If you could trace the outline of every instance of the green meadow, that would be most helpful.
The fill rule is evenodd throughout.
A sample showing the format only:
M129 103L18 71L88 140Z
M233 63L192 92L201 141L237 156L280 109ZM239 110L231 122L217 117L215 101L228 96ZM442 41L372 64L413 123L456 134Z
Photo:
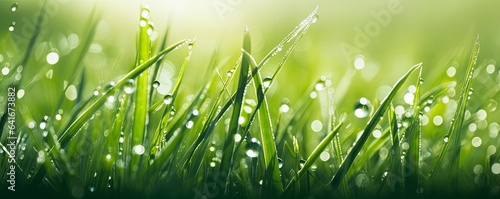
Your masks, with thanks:
M499 3L490 0L453 2L420 0L334 1L247 1L243 0L135 1L1 0L0 5L0 191L2 198L349 198L500 198L500 117L498 106L500 98L500 44Z

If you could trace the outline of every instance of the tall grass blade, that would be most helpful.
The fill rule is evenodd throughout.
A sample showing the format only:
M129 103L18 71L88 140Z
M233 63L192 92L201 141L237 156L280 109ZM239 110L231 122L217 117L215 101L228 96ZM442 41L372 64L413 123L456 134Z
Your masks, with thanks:
M278 165L278 158L274 135L273 134L274 132L272 128L270 115L267 100L265 96L265 92L264 88L262 84L262 78L259 71L257 73L254 80L255 89L258 101L258 117L261 136L262 147L264 156L265 168L273 175L269 175L270 179L265 179L265 181L271 181L270 186L272 186L274 190L272 190L272 195L268 197L272 198L276 198L283 190L283 186L281 180L280 173Z
M421 62L411 68L403 77L398 80L389 94L385 98L381 103L380 107L376 111L369 121L361 136L341 166L330 182L331 186L335 189L338 189L339 186L349 170L358 154L361 150L371 133L376 126L380 119L384 114L387 109L389 108L391 103L397 92L402 86L411 73L421 67Z
M149 96L149 70L146 70L137 76L136 83L134 109L133 123L132 136L132 146L137 147L144 146L143 142L147 130L146 125L146 121L148 120ZM137 66L149 59L151 55L151 41L148 33L148 29L152 28L150 24L149 18L149 14L141 14L146 12L149 13L149 9L145 8L141 8L140 26L139 31L138 45L138 49ZM133 153L130 165L132 166L131 175L132 179L135 179L136 172L139 168L139 162L142 154Z
M282 197L286 196L286 195L294 186L296 182L297 181L310 169L314 162L318 159L320 155L332 141L337 135L339 131L343 124L343 122L340 122L325 138L324 137L315 149L314 149L298 172L297 175L292 178L289 183L286 187Z
M68 127L61 129L62 134L59 138L62 147L64 148L73 137L78 133L78 129L90 118L95 111L99 109L104 102L105 102L107 97L118 88L121 88L128 80L136 77L145 70L152 66L157 61L165 55L177 48L186 44L188 40L182 40L163 50L158 54L152 57L132 70L128 73L122 78L116 82L115 86L112 87L105 91L101 94L97 96L91 96L92 103L76 117Z
M403 171L403 177L405 177L405 189L409 191L407 194L413 197L417 192L419 184L419 164L421 141L421 114L419 105L420 99L420 89L423 82L422 78L422 67L420 69L417 80L415 93L414 94L413 104L410 110L409 114L413 113L411 116L410 123L404 135L405 137L406 144L409 144L409 147L403 160L404 160L403 164L408 164L402 167L405 168L409 168L408 171Z
M249 70L249 61L243 56L241 63L240 71L237 90L235 94L235 98L233 102L233 111L230 120L228 132L224 143L223 154L221 162L220 171L224 171L228 174L226 182L226 196L229 192L228 186L229 187L231 171L232 163L234 155L234 136L237 134L240 127L239 120L243 103L244 98L247 86L247 81ZM244 51L251 52L251 41L249 32L247 27L244 34L243 47Z
M465 118L465 114L468 102L472 93L471 86L474 71L474 67L477 61L478 56L480 48L479 36L478 36L472 48L471 55L468 64L463 82L462 88L457 107L448 132L448 142L445 142L443 148L439 157L435 171L436 174L440 168L442 162L450 144L452 144L451 159L451 164L452 168L451 172L453 185L452 186L454 193L458 193L458 180L460 169L460 156L462 136L461 128L462 128ZM434 178L434 174L430 179Z

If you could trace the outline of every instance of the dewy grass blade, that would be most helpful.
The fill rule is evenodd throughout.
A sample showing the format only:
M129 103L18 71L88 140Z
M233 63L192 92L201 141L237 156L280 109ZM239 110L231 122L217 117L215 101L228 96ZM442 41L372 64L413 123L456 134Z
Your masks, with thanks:
M169 118L171 117L171 112L174 107L174 103L177 97L181 83L182 83L187 66L191 57L193 47L195 39L192 41L188 41L188 51L186 56L180 69L178 76L177 81L173 88L172 94L168 94L164 96L162 103L166 104L166 108L164 110L162 117L155 133L153 136L150 153L148 159L154 159L157 153L158 153L158 149L162 148L165 144L163 142L166 136L168 131L166 130Z
M247 86L247 81L249 70L249 62L244 56L241 62L240 73L238 81L238 85L237 89L233 103L233 111L230 120L228 132L224 143L223 154L219 171L228 173L226 184L226 194L228 194L228 190L231 170L234 153L234 137L240 127L239 120L244 98ZM247 27L244 34L243 47L244 51L251 52L251 41L249 32Z
M332 179L330 185L335 189L337 189L346 175L358 154L361 150L371 133L378 123L385 112L389 107L398 90L400 89L411 73L421 67L421 62L411 68L402 78L400 78L391 91L385 98L381 103L380 107L376 111L368 123L361 136L354 147L353 147L351 151L337 172Z
M157 61L165 55L174 50L186 44L188 40L182 40L163 50L158 54L149 59L132 70L124 76L124 77L117 81L115 85L94 98L92 103L83 111L73 121L67 128L62 129L62 134L59 138L61 145L64 148L72 138L76 135L77 131L91 116L95 111L99 109L104 102L105 102L107 97L118 88L121 88L128 80L136 77L145 70L152 66Z
M132 137L132 147L144 147L144 137L147 132L146 121L148 120L149 94L149 69L143 72L137 77L136 82L134 110L133 122ZM149 59L151 55L151 42L150 37L148 33L148 29L152 28L151 23L149 19L149 8L141 8L140 23L138 43L138 56L136 65L138 66L142 63ZM131 165L132 169L131 171L132 179L135 179L136 172L139 168L139 162L142 154L133 153L131 161Z
M445 142L443 148L439 157L435 171L436 174L440 168L442 162L450 144L452 141L452 155L451 159L452 171L451 171L453 186L454 193L457 193L459 180L457 179L460 171L460 152L461 148L460 143L462 139L461 130L462 126L464 122L464 117L469 99L472 93L471 86L473 75L474 69L478 56L480 48L479 36L478 36L473 46L463 82L464 82L455 113L450 127L448 133L448 142ZM434 174L431 178L434 178Z
M317 22L317 8L304 20L292 31L274 48L268 53L258 65L258 67L252 70L251 77L253 78L260 69L274 56L283 49L283 45L289 43L292 39L297 38L297 39L293 41L292 45L289 49L284 57L280 63L282 66L286 60L286 57L290 55L292 49L297 43L302 35L307 31L311 24ZM213 130L214 130L215 126L232 105L232 103L235 99L235 94L233 94L230 99L220 110L220 111L201 132L195 142L192 146L189 153L187 162L184 163L187 165L195 151L202 142L204 140L209 137ZM251 78L249 78L246 84L250 83ZM275 76L276 75L279 70L275 71ZM267 91L267 88L264 93L264 95Z
M283 191L283 186L278 165L278 156L274 137L273 132L269 110L267 100L264 93L265 92L264 88L262 84L262 79L259 71L257 73L254 79L256 93L258 100L258 114L261 137L262 146L264 157L265 166L266 170L272 170L268 172L273 174L269 177L272 179L265 179L265 181L270 181L273 183L270 183L273 188L272 193L276 195L272 196L267 196L269 197L276 198Z
M309 156L306 161L303 165L298 172L298 174L291 179L289 183L286 187L282 197L286 195L294 185L311 167L314 162L318 159L320 155L332 141L335 138L339 131L342 126L343 122L341 121L326 137L322 139L322 140Z
M413 111L413 115L411 117L410 123L404 135L405 136L405 140L409 145L408 151L406 153L403 164L405 164L402 168L411 168L411 172L406 172L406 175L402 175L405 179L405 189L408 190L406 194L411 195L416 195L419 184L419 178L418 180L419 170L420 147L421 145L420 141L421 135L421 114L419 105L420 99L420 89L423 82L422 77L422 68L421 66L418 76L416 85L416 89L414 95L413 104L410 110Z

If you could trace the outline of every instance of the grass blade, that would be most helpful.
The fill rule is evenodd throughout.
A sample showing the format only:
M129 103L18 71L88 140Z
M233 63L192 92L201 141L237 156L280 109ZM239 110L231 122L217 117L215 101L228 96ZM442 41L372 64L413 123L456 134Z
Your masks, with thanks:
M230 176L232 164L234 153L234 135L237 134L238 130L240 126L238 122L240 117L242 107L246 89L247 85L247 81L249 70L249 62L247 58L243 57L241 62L240 73L238 81L238 87L235 96L232 115L230 120L228 132L226 139L224 143L223 154L221 162L220 172L227 172L228 174L226 182L226 196L229 192L228 187L229 186ZM251 52L251 44L250 35L247 27L244 34L243 47L244 51Z
M367 140L373 130L376 126L380 119L388 108L389 108L391 103L397 92L402 86L411 73L417 69L421 67L421 62L411 68L403 77L398 80L391 91L381 103L380 107L379 107L370 120L367 125L358 141L349 154L337 172L332 179L330 185L336 190L346 175L358 154Z
M324 138L322 140L309 156L306 161L302 167L298 172L296 176L294 176L286 187L284 193L281 197L286 196L286 195L294 185L296 182L298 180L309 170L314 162L318 159L320 155L337 135L343 123L343 121L339 124Z
M149 86L149 70L146 70L137 76L136 85L135 97L134 110L133 122L132 137L132 146L135 147L143 146L144 138L147 130L146 127L146 121L148 120L149 94L148 96ZM150 24L149 18L149 9L145 8L141 9L140 25L138 43L138 56L136 65L138 66L142 63L149 59L151 55L150 51L151 49L151 41L148 33L148 29L152 28ZM134 180L136 171L139 169L139 162L142 156L139 156L142 154L133 153L131 161L131 176ZM148 14L142 14L147 12Z
M466 111L467 106L471 93L471 85L474 69L480 49L479 36L478 36L473 46L471 54L466 71L464 79L464 84L460 95L458 104L450 127L447 135L448 137L448 142L445 142L443 148L439 157L435 171L437 172L442 162L450 144L452 141L453 147L451 161L452 169L451 173L453 180L453 193L458 193L458 178L460 170L460 152L461 148L460 143L462 139L461 128L464 122L465 118L464 116ZM430 177L434 179L434 175Z
M152 66L157 61L165 55L177 48L186 44L188 40L182 40L163 50L158 54L149 59L132 70L128 73L122 78L116 82L115 86L112 87L105 91L101 94L93 97L94 99L92 103L83 111L73 121L67 128L62 128L62 134L59 138L61 145L64 148L68 143L78 132L77 130L90 118L95 111L99 109L104 102L105 102L107 97L118 88L121 88L128 80L136 77L145 70Z
M414 196L417 192L419 181L418 177L419 173L419 164L421 141L421 122L420 118L422 113L419 111L420 93L420 88L423 81L421 80L422 74L422 67L420 69L417 80L414 96L412 108L410 109L413 113L409 126L406 130L405 135L405 140L409 146L408 150L404 158L403 164L408 164L408 166L403 166L403 168L410 168L410 171L403 171L403 177L405 177L405 189L410 191L407 194Z

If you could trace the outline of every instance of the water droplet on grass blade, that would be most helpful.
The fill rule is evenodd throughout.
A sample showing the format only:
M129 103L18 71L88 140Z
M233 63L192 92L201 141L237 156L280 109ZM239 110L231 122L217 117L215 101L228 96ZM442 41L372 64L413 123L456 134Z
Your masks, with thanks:
M312 20L311 23L316 23L318 21L319 17L320 16L316 13L312 16Z
M263 80L262 84L264 88L267 88L271 85L272 79L271 77L265 77Z
M302 159L300 159L299 164L299 169L302 169L304 166L306 162L306 160Z
M194 122L190 120L186 123L186 128L189 129L190 129L194 126Z
M246 155L251 158L256 158L259 154L260 149L261 145L259 141L255 138L253 138L249 141L247 141L246 146Z
M131 93L135 92L135 80L131 79L127 80L124 84L124 87L123 88L125 93L128 94L133 94Z
M443 140L444 140L445 144L446 143L449 141L449 137L450 136L446 135Z
M11 5L11 11L13 12L17 11L18 7L18 3L17 2Z
M158 88L160 86L160 82L157 80L155 80L152 85L154 89L155 88Z
M173 99L172 95L166 95L164 98L163 102L167 105L171 104L173 100Z
M13 30L14 32L15 28L16 22L11 22L10 26L9 26L8 30L12 32Z
M363 118L367 117L370 113L372 109L371 102L370 104L369 100L363 97L364 98L360 98L355 104L354 108L354 112L355 116L359 118Z
M227 74L228 77L233 75L234 71L234 69L232 69L228 71Z
M278 158L278 164L279 168L282 168L283 166L283 160L280 158Z

